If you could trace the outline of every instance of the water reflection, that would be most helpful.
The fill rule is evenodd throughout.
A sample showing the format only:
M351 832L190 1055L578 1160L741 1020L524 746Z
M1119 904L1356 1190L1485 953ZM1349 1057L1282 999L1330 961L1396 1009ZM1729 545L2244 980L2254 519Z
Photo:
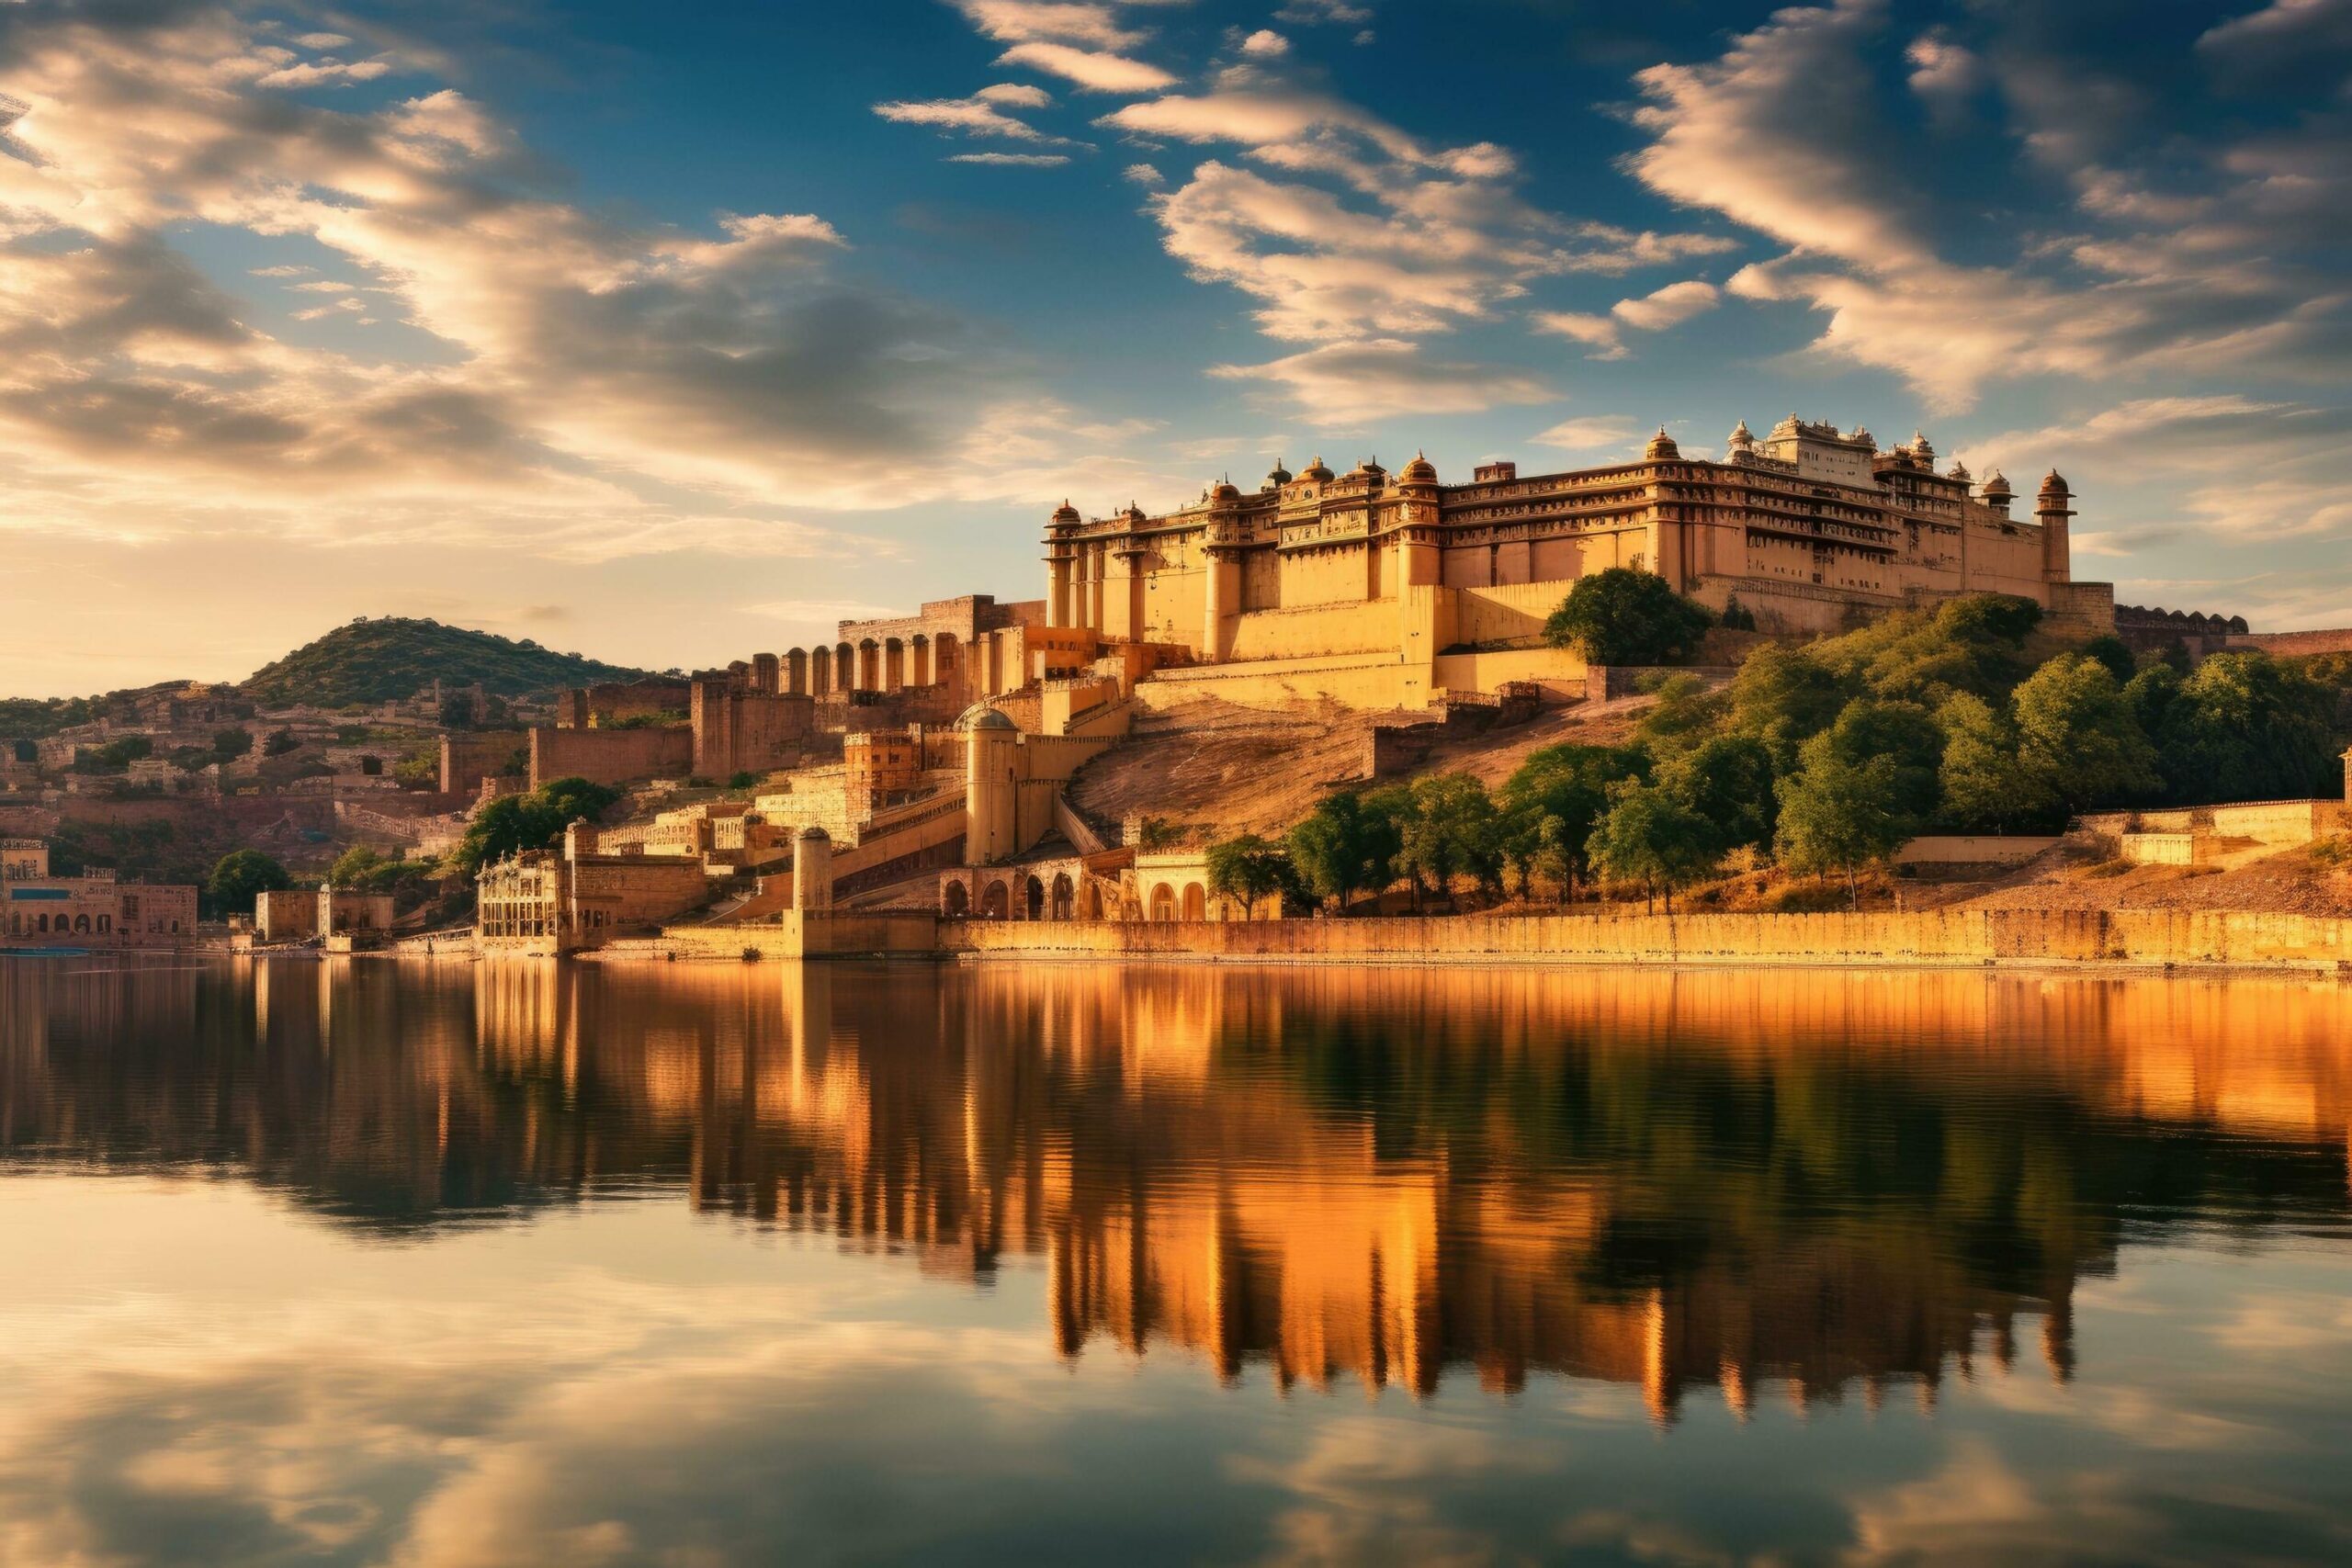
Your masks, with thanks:
M1263 1364L1281 1384L1401 1386L1426 1396L1459 1371L1502 1393L1542 1373L1636 1386L1660 1423L1707 1390L1745 1417L1758 1399L1936 1398L1948 1377L2066 1380L2100 1348L2075 1343L2078 1283L2112 1273L2128 1241L2341 1235L2346 1223L2352 992L2304 982L2083 982L1935 973L1856 978L1739 973L1586 975L1079 968L438 968L379 963L89 972L44 964L0 970L0 1146L14 1163L204 1170L272 1187L346 1226L391 1239L513 1221L546 1206L650 1196L912 1260L928 1273L986 1287L1010 1258L1044 1259L1048 1336L1062 1356L1174 1348L1228 1381Z

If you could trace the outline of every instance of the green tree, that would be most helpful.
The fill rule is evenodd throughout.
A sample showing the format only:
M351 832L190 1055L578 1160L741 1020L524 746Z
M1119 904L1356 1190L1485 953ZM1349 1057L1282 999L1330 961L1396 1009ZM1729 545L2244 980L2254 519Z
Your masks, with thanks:
M1729 709L1730 699L1726 694L1710 689L1702 680L1686 673L1668 677L1657 687L1655 704L1634 726L1635 741L1655 760L1661 760L1692 745L1717 728Z
M1532 751L1504 785L1501 794L1506 834L1515 859L1544 867L1559 881L1564 895L1571 890L1591 869L1587 850L1593 828L1607 806L1609 787L1623 779L1648 777L1649 761L1642 752L1629 749L1564 743Z
M1212 846L1205 856L1209 892L1238 901L1247 911L1253 911L1261 901L1275 894L1295 894L1302 884L1284 846L1250 832Z
M2017 689L2013 698L2020 768L2052 802L2071 812L2098 804L2116 804L2154 794L2161 784L2153 750L2112 672L2097 660L2075 654L2060 654L2048 661Z
M1370 792L1363 797L1364 812L1383 823L1396 846L1391 857L1387 881L1408 876L1417 909L1423 888L1420 872L1406 853L1406 838L1419 821L1420 807L1413 784L1400 782Z
M1543 636L1551 646L1575 649L1591 664L1611 666L1652 666L1676 662L1694 652L1713 617L1701 605L1675 592L1661 576L1627 568L1611 568L1579 580L1546 621Z
M1363 797L1350 790L1325 796L1314 812L1293 827L1286 839L1290 861L1309 889L1319 897L1336 900L1342 914L1357 892L1383 888L1391 878L1391 868L1400 846L1395 824L1386 817L1367 808Z
M619 792L577 776L551 781L529 794L499 797L478 808L450 859L454 868L469 874L479 872L482 866L522 852L553 846L574 819L596 820L619 796Z
M2110 633L2092 637L2080 650L2083 656L2095 660L2108 669L2119 685L2127 685L2138 673L2137 659L2131 648L2118 637Z
M1847 682L1810 649L1781 644L1768 644L1754 650L1741 665L1730 686L1732 728L1755 738L1770 751L1777 774L1786 775L1797 766L1797 754L1804 742L1831 727L1851 694Z
M1714 860L1744 846L1768 852L1773 840L1777 818L1776 775L1770 751L1754 737L1721 734L1709 737L1663 766L1658 780L1674 799L1706 826L1705 841Z
M243 727L228 727L216 731L212 738L211 750L217 761L227 761L247 755L252 751L254 742L252 731Z
M1594 828L1587 852L1600 874L1614 880L1642 884L1647 899L1662 896L1670 915L1674 890L1702 879L1718 863L1712 826L1663 784L1625 779L1611 787L1608 806Z
M1424 877L1452 900L1456 877L1473 875L1484 889L1498 892L1503 859L1498 812L1485 786L1470 773L1450 773L1421 779L1411 785L1414 813L1400 833L1401 857L1418 882Z
M2007 712L1971 694L1962 693L1947 702L1937 716L1947 737L1939 774L1942 799L1941 818L1968 831L2004 831L2044 818L2057 808L2043 782L2020 764L2016 729Z
M1896 784L1894 759L1883 755L1853 760L1826 733L1809 740L1800 749L1798 771L1781 781L1777 847L1783 865L1800 874L1841 872L1848 883L1850 903L1859 906L1859 874L1861 868L1885 860L1910 835L1910 825L1893 804Z
M2216 654L2203 660L2180 685L2177 696L2164 716L2158 736L2164 774L2171 798L2185 805L2338 795L2344 783L2337 761L2341 750L2333 734L2335 694L2307 673L2257 651Z
M1831 743L1849 763L1883 756L1893 763L1892 806L1914 832L1935 815L1939 798L1939 774L1946 735L1928 711L1916 703L1863 698L1848 705L1827 732Z
M287 889L292 886L291 878L278 861L254 850L240 850L224 856L214 865L207 883L207 891L216 910L222 914L252 914L259 893Z

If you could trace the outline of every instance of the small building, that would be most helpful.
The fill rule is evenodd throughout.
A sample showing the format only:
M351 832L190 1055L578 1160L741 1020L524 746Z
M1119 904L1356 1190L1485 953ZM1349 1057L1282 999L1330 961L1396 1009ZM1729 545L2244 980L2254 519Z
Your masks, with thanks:
M478 877L477 940L483 952L547 956L601 945L618 937L652 933L664 922L711 901L712 882L700 859L671 855L601 853L597 829L583 820L569 827L561 850L529 851L484 868Z
M258 895L254 921L255 935L266 944L298 943L337 936L371 937L389 932L395 921L395 903L392 894L338 889L287 889L267 891Z
M56 947L168 947L191 939L197 924L197 891L195 886L120 883L111 869L94 869L77 876L53 876L47 845L37 840L0 840L0 938L11 945Z

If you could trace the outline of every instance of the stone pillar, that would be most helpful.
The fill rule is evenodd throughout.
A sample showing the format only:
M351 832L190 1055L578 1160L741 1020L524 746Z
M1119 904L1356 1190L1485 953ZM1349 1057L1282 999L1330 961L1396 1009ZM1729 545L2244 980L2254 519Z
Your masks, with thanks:
M966 863L978 866L1003 860L1016 852L1016 787L1015 775L1018 733L1010 720L996 709L985 709L974 717L967 728L967 800Z
M829 836L821 827L812 825L800 831L796 840L792 874L792 908L804 914L826 911L832 907L831 846Z
M1236 558L1224 547L1205 546L1204 551L1204 609L1200 649L1202 659L1208 662L1224 661L1228 645L1225 636L1225 622L1238 608L1238 569Z
M773 651L754 654L752 663L751 685L753 691L764 694L774 694L781 690L779 683L780 660Z
M1057 627L1070 625L1071 558L1060 544L1057 543L1049 547L1049 592L1047 597L1047 626Z
M1105 581L1109 561L1109 548L1107 543L1098 543L1090 547L1091 552L1089 575L1090 601L1087 623L1098 635L1106 634L1108 629L1105 618Z
M806 650L795 648L785 656L784 670L784 691L789 694L802 695L809 694L808 676L808 657Z
M904 674L905 645L897 637L885 639L882 652L883 669L880 689L888 692L898 692L905 684Z

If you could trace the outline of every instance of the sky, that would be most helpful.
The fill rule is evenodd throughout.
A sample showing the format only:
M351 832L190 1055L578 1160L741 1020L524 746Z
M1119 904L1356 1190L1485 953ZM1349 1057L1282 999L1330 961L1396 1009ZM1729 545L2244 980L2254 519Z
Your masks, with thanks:
M1611 461L1662 424L1695 452L1795 412L2004 470L2021 491L2055 464L2076 490L2075 570L2134 603L2244 614L2260 629L2352 623L2352 0L1842 0L1782 7L1684 0L776 0L695 5L494 0L250 6L174 0L0 0L0 695L72 695L176 678L234 679L354 615L422 615L630 664L697 667L823 640L836 620L967 592L1037 597L1041 528L1052 507L1167 509L1274 464L1429 456L1448 480L1495 457L1535 471Z

